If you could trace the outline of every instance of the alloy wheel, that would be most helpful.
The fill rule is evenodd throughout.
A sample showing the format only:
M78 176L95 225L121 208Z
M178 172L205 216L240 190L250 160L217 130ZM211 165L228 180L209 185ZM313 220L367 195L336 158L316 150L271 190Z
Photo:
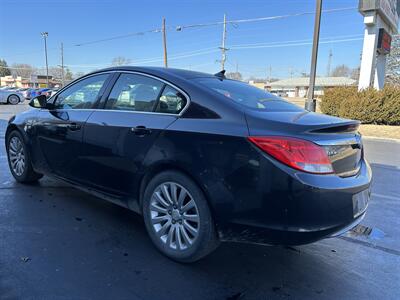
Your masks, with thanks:
M179 251L188 249L193 245L199 235L200 223L199 211L194 199L184 187L174 182L166 182L159 185L154 191L150 203L150 217L154 231L159 239L167 246L172 249Z
M8 152L12 170L18 176L22 176L25 170L25 157L24 148L22 142L19 137L15 136L10 139Z
M12 95L8 97L8 102L11 104L15 105L19 103L19 97L15 96L16 95Z

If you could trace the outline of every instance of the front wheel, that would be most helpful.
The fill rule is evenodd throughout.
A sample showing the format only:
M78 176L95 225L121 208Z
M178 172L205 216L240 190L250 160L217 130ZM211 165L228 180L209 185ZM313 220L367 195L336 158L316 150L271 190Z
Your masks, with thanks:
M165 255L176 261L188 263L198 260L211 252L217 247L219 242L216 234L215 227L207 202L201 189L192 180L182 173L174 171L166 171L155 176L146 187L143 202L143 213L146 227L151 239L157 248Z
M23 139L21 133L14 129L9 135L7 139L7 151L9 167L12 174L15 179L19 182L23 183L27 183L36 181L42 177L43 175L35 172L32 167L30 157Z
M20 101L20 98L16 95L10 95L7 99L8 103L13 105L17 105Z

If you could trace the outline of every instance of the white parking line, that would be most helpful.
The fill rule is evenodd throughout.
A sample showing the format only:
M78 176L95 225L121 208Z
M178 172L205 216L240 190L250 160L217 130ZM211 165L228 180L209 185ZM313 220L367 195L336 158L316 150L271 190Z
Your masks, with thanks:
M385 195L376 193L372 193L372 196L383 198L389 199L392 200L400 200L400 197Z

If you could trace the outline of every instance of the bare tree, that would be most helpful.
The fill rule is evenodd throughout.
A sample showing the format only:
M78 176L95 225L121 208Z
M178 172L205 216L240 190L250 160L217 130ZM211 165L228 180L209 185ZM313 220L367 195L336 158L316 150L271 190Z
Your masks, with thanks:
M243 78L241 73L239 72L230 72L226 74L226 77L230 79L239 80L241 81Z
M129 59L125 57L121 56L120 56L113 58L112 63L113 67L114 66L129 65L131 63L131 59Z
M400 85L400 35L395 35L397 36L393 36L393 38L391 47L391 51L387 58L386 75L386 83L387 83L395 85Z
M65 80L70 81L73 79L73 75L69 68L65 68L64 77Z
M335 67L331 74L331 76L336 77L349 77L351 73L351 70L347 65L343 64Z
M76 72L74 76L73 75L74 79L84 76L82 75L86 75L85 74L84 72Z
M62 77L62 71L61 67L50 67L49 70L49 76L51 76L56 79L61 79Z
M357 81L358 82L360 74L360 67L358 67L351 70L350 78L351 78Z
M31 78L31 74L32 75L36 74L37 70L37 69L32 66L28 64L21 63L17 63L12 65L11 74L14 76L20 76L23 78Z

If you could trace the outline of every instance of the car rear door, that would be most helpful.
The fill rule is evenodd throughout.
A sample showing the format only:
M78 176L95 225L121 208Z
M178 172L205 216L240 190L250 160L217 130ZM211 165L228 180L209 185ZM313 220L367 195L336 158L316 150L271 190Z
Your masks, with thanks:
M187 102L187 97L180 91L160 79L148 75L136 73L121 73L117 79L104 105L104 109L98 109L87 119L84 135L84 160L81 167L88 185L103 191L117 195L133 195L133 191L137 188L142 168L142 164L148 151L164 129L175 121Z
M75 181L79 181L80 173L80 164L84 126L85 122L92 113L103 93L110 73L103 73L84 78L61 91L52 102L54 106L52 109L43 109L38 113L38 117L33 126L35 134L34 144L34 154L42 164L40 167L54 174L67 179Z

